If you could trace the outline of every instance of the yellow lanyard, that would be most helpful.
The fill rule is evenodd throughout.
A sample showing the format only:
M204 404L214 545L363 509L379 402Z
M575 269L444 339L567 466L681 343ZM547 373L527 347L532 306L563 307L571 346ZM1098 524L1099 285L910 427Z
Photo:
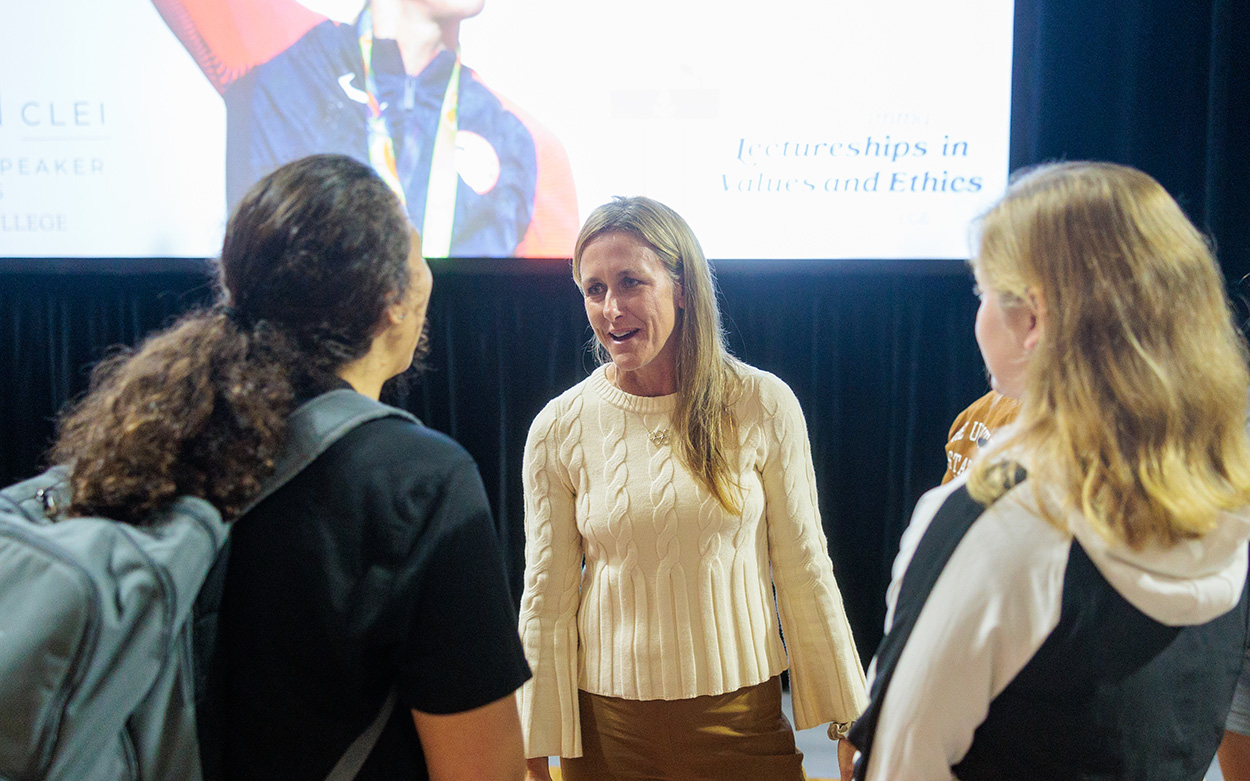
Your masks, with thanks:
M459 178L456 166L456 136L458 129L458 106L461 59L457 50L454 66L444 94L435 135L422 231L422 254L427 257L449 257ZM398 173L393 140L382 112L384 107L377 98L378 92L372 68L373 29L370 9L366 7L357 24L368 102L367 139L370 163L397 194L406 209L406 199Z

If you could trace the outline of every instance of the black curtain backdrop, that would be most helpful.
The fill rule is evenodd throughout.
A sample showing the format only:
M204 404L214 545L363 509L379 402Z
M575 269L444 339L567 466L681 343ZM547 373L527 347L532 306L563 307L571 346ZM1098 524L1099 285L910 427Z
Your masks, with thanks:
M948 262L784 262L771 265L726 262L717 265L732 350L748 362L773 372L792 385L807 415L830 550L861 652L867 659L880 639L890 565L913 504L943 473L946 430L957 412L987 389L971 331L976 303L963 264ZM1069 1L1017 0L1011 167L1058 159L1103 159L1135 165L1156 177L1212 236L1243 318L1243 279L1250 270L1250 224L1241 195L1250 189L1250 155L1244 130L1250 115L1250 0ZM566 263L439 264L430 311L433 341L428 372L409 387L390 390L392 400L459 440L478 461L504 543L512 586L519 599L523 549L520 462L528 423L547 400L584 377L594 364L584 347L591 335ZM206 264L82 261L65 265L0 259L0 485L30 475L40 467L58 409L85 389L90 366L117 344L132 344L213 295Z

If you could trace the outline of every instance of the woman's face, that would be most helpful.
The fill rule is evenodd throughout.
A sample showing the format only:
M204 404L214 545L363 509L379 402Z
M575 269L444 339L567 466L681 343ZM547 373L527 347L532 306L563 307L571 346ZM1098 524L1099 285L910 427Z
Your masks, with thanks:
M1036 342L1038 319L1035 312L1022 301L1005 307L1002 294L988 287L978 267L974 268L980 305L978 309L974 329L977 342L990 377L992 387L1005 396L1020 399L1024 392L1025 378L1032 347Z
M409 280L404 299L399 305L402 309L402 319L398 325L401 330L401 343L397 351L397 374L407 370L412 365L417 348L425 331L425 321L433 283L432 273L422 254L419 234L414 229L411 233L411 245L408 261Z
M676 391L677 317L684 304L684 295L652 248L629 233L606 233L591 241L583 250L578 270L588 320L598 340L607 350L616 368L616 381L620 388L636 395L664 395Z

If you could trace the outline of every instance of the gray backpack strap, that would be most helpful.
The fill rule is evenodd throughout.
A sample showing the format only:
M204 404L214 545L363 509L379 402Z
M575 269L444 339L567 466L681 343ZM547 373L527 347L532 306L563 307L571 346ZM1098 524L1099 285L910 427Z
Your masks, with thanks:
M360 734L348 748L327 776L325 781L352 781L363 767L367 758L378 741L398 699L396 690L392 689L374 720L364 732Z
M70 470L66 465L57 465L36 476L7 487L0 491L0 500L19 512L34 525L46 525L52 523L54 518L71 503L71 493L69 480Z
M408 412L381 403L350 389L336 389L320 395L298 407L288 419L287 437L272 474L262 484L261 491L240 514L240 518L298 474L341 437L365 422L386 417L400 417L420 425L420 421Z
M289 418L286 442L272 474L263 482L261 491L240 515L245 514L292 479L341 437L365 422L388 417L400 417L420 425L420 421L408 412L383 404L349 389L337 389L320 395L297 408ZM327 781L350 781L356 777L379 739L397 701L397 693L393 688L375 719L351 744L330 772Z

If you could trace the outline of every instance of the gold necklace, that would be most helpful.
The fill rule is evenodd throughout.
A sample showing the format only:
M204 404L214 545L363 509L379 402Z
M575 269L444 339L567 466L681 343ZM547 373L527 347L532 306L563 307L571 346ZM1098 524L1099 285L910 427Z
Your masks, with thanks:
M643 425L649 431L648 439L654 446L659 447L667 446L671 444L671 427L666 427L655 429L651 429L643 417ZM621 389L616 375L617 371L614 364L609 367L610 371L605 370L605 374L610 384L618 389ZM640 418L643 416L639 414Z

